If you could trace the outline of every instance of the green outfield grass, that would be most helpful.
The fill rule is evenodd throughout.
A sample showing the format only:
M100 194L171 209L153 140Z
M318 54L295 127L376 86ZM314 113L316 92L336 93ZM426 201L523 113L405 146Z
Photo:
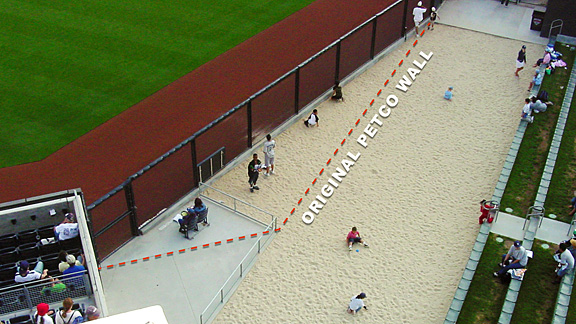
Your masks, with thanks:
M291 14L310 4L313 0L280 1L244 0L229 1L185 0L178 1L158 0L87 0L80 2L56 0L32 0L28 1L0 0L0 105L1 109L0 128L0 168L40 160L175 80Z

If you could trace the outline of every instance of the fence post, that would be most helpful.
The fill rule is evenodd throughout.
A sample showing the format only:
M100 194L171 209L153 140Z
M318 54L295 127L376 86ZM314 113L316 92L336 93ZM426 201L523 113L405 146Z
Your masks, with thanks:
M370 58L373 59L374 59L375 53L376 38L377 24L377 17L374 17L372 33L372 37L370 53Z
M408 12L408 0L404 0L404 11L402 23L401 29L402 27L401 33L401 37L404 37L406 42L406 28L407 30L406 23L406 16Z
M339 80L340 60L341 46L341 40L339 40L336 46L336 57L335 76L335 82Z
M133 178L129 178L126 184L123 189L124 189L127 205L129 213L129 219L131 232L132 236L137 236L141 235L140 229L139 231L138 226L136 211L137 207L136 207L132 183Z
M193 187L198 187L200 182L200 174L198 168L197 154L196 147L196 138L194 138L190 141L191 149L191 157L193 169L193 176L194 180L193 183Z
M251 104L252 100L249 100L247 104L247 147L251 148L253 144L252 139L252 106Z
M300 68L299 65L296 69L295 74L295 103L294 101L295 108L294 113L297 114L298 114L299 110L299 95L300 75Z

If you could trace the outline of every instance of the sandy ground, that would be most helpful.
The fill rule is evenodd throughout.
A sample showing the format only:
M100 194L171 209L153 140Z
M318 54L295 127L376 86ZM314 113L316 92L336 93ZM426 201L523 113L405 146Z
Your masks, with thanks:
M248 191L246 168L248 161L219 180L214 186L274 213L283 220L295 206L296 211L247 276L237 291L216 319L218 323L442 323L449 306L478 231L478 201L491 196L519 121L521 110L533 69L526 68L518 79L513 76L516 56L522 42L445 26L438 26L428 33L412 48L413 37L365 73L344 87L345 103L326 102L319 106L320 127L307 129L301 122L294 125L276 139L276 175L258 180L261 190L254 193ZM301 216L348 152L362 154L311 225L302 223ZM398 104L365 148L356 143L356 139L390 93L398 96ZM406 93L393 88L415 59L422 63L419 51L435 53ZM345 313L350 297L361 292L366 292L368 309L354 316ZM351 226L356 226L371 248L356 246L349 252L344 240ZM543 53L543 46L527 44L528 67ZM454 86L454 100L450 103L441 97L448 86ZM389 77L391 81L386 88L382 86ZM398 70L394 77L389 76L394 69ZM406 63L397 67L402 58ZM375 96L382 87L382 95ZM337 147L340 153L332 155ZM308 187L311 193L303 195ZM302 205L296 205L302 196Z

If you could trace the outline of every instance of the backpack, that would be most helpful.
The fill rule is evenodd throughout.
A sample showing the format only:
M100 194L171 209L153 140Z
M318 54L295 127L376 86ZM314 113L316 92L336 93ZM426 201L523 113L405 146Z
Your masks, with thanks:
M547 102L548 100L548 92L545 90L540 90L537 96L537 99L541 100L543 102Z

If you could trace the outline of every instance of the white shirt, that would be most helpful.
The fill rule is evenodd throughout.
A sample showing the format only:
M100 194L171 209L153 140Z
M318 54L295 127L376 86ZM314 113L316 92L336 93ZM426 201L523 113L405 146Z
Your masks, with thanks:
M357 295L356 295L352 297L349 306L350 309L355 311L360 308L363 307L364 307L364 303L362 299L356 299Z
M18 283L22 283L40 279L41 278L41 274L33 270L29 270L26 276L22 277L19 273L15 276L14 281Z
M56 317L56 324L63 324L74 323L74 321L78 318L82 317L82 315L79 311L75 310L69 313L68 312L65 320L62 316L62 310L58 311L55 317Z
M275 144L275 140L269 140L271 141L266 141L264 144L263 152L269 157L274 157L275 155L275 150L274 152Z
M574 258L570 252L569 250L565 250L565 251L561 253L560 260L561 265L562 263L562 269L567 269L569 270L574 268L574 264L575 262Z
M522 112L525 114L530 115L531 111L531 107L530 103L528 103L524 105Z
M311 125L316 125L317 121L317 118L315 114L311 114L309 119L308 120L308 124Z
M423 20L423 14L425 13L427 9L419 7L415 7L413 10L414 20L415 21L419 22Z
M42 323L43 322L45 324L52 324L54 323L52 318L48 315L47 314L43 316L38 316L38 318L36 324ZM37 311L34 316L35 317L37 313ZM44 321L41 320L44 319Z
M78 224L76 223L64 223L59 225L55 228L55 232L57 233L58 239L59 240L65 240L73 238L78 236Z

